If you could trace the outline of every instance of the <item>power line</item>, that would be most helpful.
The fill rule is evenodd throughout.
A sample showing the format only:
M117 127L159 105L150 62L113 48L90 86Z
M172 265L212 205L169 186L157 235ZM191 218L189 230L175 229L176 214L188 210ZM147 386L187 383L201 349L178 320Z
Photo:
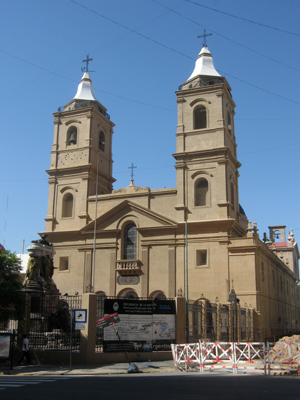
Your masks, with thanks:
M151 0L155 3L160 5L160 6L165 8L177 15L199 26L200 26L210 30L209 31L217 35L222 38L231 42L252 52L273 62L277 63L286 67L294 70L300 72L300 69L296 67L287 64L281 61L277 60L262 53L230 38L225 36L214 30L203 25L198 22L191 19L191 18L187 17L180 13L162 4L155 0Z
M294 142L296 143L292 143L273 147L257 150L245 153L239 153L238 156L242 156L246 155L253 154L260 152L266 152L271 150L275 150L286 147L295 146L300 144L300 142ZM32 178L32 179L4 180L0 180L0 183L23 182L42 181L46 182L49 178L40 179L42 178ZM174 164L171 164L167 165L151 167L139 168L139 171L155 170L165 168L169 168L174 167ZM120 174L128 173L128 169L124 170L126 169L123 170L115 171L114 170L113 175Z
M208 9L218 13L222 14L241 20L257 25L270 29L278 31L284 33L300 37L300 34L293 32L281 29L277 27L275 27L254 21L243 17L237 16L233 14L226 12L207 6L204 5L191 0L184 0L187 2L191 3L200 7Z
M259 90L267 93L272 95L290 102L295 104L300 105L300 103L294 100L292 100L268 90L251 83L236 77L226 72L219 69L219 71L228 76L236 80L246 84Z
M95 11L90 8L83 5L74 0L69 0L79 6L103 18L108 20L113 23L118 25L129 31L157 44L189 59L193 59L193 58L175 50L170 47L163 44L146 36L111 19ZM48 70L48 69L17 56L2 49L0 51L23 62L45 71L50 74L54 75L67 80L71 82L78 82L73 79L71 79L54 71ZM269 94L273 95L282 99L299 105L300 103L282 96L241 79L237 78L234 76L223 71L224 74L243 83L265 92ZM173 110L155 105L150 105L150 104L131 99L118 95L95 88L97 90L107 94L140 104L170 111L174 111ZM179 14L172 9L169 10ZM197 25L204 26L199 24Z
M300 119L300 117L293 117L291 118L235 118L235 121L276 121L291 120Z
M300 142L295 142L297 143L288 144L274 147L266 149L262 149L249 152L245 153L240 153L239 156L245 155L252 154L260 152L264 152L272 150L280 149L284 147L288 147L298 145L300 144Z
M170 47L139 32L120 23L96 11L74 0L69 0L73 3L101 17L102 18L107 20L114 24L119 26L143 38L169 50L173 52L189 59L193 59L192 57L188 56L181 52L177 51L177 50Z
M154 40L147 36L140 33L135 30L128 27L112 19L107 17L100 13L74 0L69 0L73 3L109 21L119 26L148 40L172 51L189 59L193 59L194 60L193 58L184 54L180 52L155 40ZM241 82L260 90L280 98L298 105L300 105L300 103L277 94L266 89L264 89L256 85L250 83L241 79L235 77L225 72L220 70L220 72L223 72L224 74L229 76ZM199 3L194 3L197 4Z

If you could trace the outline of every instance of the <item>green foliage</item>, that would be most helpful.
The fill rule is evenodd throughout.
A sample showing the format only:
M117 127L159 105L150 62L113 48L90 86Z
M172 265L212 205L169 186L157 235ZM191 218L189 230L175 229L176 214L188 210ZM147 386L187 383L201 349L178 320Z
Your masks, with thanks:
M2 251L0 254L0 321L6 321L10 319L18 319L23 316L25 301L25 295L23 291L22 279L20 275L21 267L21 260L16 255L16 254L9 251Z

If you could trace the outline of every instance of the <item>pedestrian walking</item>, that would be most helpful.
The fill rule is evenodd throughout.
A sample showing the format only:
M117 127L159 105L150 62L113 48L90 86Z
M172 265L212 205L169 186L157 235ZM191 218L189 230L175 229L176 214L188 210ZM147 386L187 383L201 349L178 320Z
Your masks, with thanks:
M24 358L25 356L27 364L27 366L30 362L29 345L29 341L26 334L23 335L22 349L22 353L20 359L19 359L17 364L19 365Z

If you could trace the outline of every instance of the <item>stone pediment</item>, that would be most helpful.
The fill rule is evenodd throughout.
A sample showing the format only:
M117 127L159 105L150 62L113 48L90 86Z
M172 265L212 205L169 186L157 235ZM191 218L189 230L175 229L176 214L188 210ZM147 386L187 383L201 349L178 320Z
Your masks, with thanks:
M126 220L132 220L136 225L138 230L158 228L176 228L178 223L160 214L131 201L125 200L101 216L97 218L96 225L96 229L98 232L102 230L105 231L117 230L121 229L122 222ZM80 231L83 233L94 231L94 220Z

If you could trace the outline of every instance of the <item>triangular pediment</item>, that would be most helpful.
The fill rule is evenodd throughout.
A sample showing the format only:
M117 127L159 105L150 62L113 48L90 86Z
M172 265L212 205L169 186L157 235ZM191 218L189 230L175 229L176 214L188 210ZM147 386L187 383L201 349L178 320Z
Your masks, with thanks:
M125 200L101 216L96 221L96 230L99 231L103 230L108 231L121 229L122 223L127 220L131 220L136 223L138 229L149 228L174 228L178 225L176 222L160 214L131 201ZM80 231L83 233L94 231L95 227L94 221L91 222Z

